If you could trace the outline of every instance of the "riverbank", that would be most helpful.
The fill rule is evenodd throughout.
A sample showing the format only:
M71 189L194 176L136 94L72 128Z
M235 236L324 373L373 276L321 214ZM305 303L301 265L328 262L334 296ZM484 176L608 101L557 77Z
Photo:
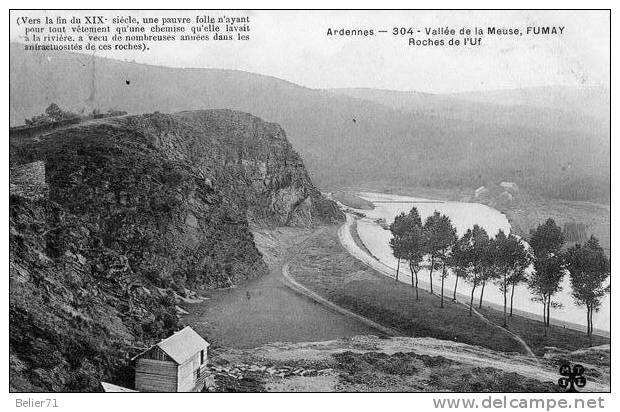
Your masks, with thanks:
M357 194L351 192L343 191L337 191L330 194L331 199L341 203L346 206L352 208L360 210L370 210L374 209L374 204L371 202L358 196Z
M299 342L334 339L367 334L379 335L381 332L355 319L343 315L295 291L283 283L282 268L291 254L296 253L307 237L315 233L316 229L292 228L277 228L272 230L260 229L253 230L255 242L269 268L269 273L261 278L245 282L232 288L206 291L202 301L194 303L181 302L180 306L189 313L181 317L182 322L192 327L202 336L215 346L223 346L231 348L250 348L273 342Z
M376 203L376 208L368 212L364 212L364 216L357 220L357 234L360 240L360 247L382 263L389 272L389 276L394 276L398 263L389 245L391 234L383 222L391 222L398 213L407 212L415 205L423 219L436 210L449 216L460 235L475 224L482 226L490 236L494 236L500 229L506 233L513 230L506 216L499 211L483 204L457 201L430 200L423 198L379 193L363 192L359 195ZM585 331L585 310L576 304L571 292L571 288L569 276L564 276L560 284L561 288L554 296L554 300L561 305L551 311L551 323L561 327ZM532 300L532 295L526 284L520 284L515 287L514 302L514 313L537 320L542 310L542 305ZM600 311L594 314L594 333L603 336L609 336L610 320L610 296L608 295L602 299ZM494 309L503 308L503 296L496 284L490 284L485 289L483 305ZM471 285L467 282L459 282L458 291L467 296L471 293ZM448 270L445 282L447 287L451 291L456 280L452 271ZM401 281L409 283L411 274L407 266L401 266ZM418 277L429 282L429 264L427 260ZM429 283L420 283L421 288L430 290ZM479 299L481 288L477 288L475 300ZM440 276L435 276L435 284Z
M370 268L351 255L340 244L337 234L339 227L327 227L307 238L298 252L290 261L290 272L292 277L301 284L336 304L386 326L399 330L407 336L430 337L482 346L498 351L519 352L523 350L520 344L506 333L500 333L478 318L469 316L467 310L458 304L446 299L444 308L440 308L440 301L434 296L424 290L419 289L419 301L415 297L415 290L392 280Z
M440 298L422 289L419 290L419 300L416 300L415 289L386 276L368 265L375 259L369 255L366 263L354 257L339 243L337 227L326 227L306 239L290 262L290 273L298 282L334 303L379 323L402 331L406 336L429 337L466 343L506 352L524 352L523 346L508 333L502 331L497 322L502 313L486 308L487 319L496 324L493 326L475 316L470 317L467 306L452 301L449 296L445 298L444 308L440 308ZM584 333L560 327L552 326L546 339L542 337L542 323L534 320L513 316L510 327L512 332L518 334L537 355L545 354L547 345L569 350L575 350L589 346L590 342ZM593 336L592 345L608 344L608 339Z
M523 237L527 237L532 229L543 222L548 218L552 218L561 226L569 222L583 223L586 227L586 236L595 235L600 241L601 245L609 255L611 246L610 213L610 204L593 201L574 201L558 199L552 199L534 195L522 190L513 199L510 204L494 205L498 210L506 215L514 233ZM357 196L358 192L374 192L404 196L419 197L444 201L475 202L482 202L474 197L475 188L434 188L419 186L388 186L381 184L369 184L364 186L350 187L338 189L342 192Z
M214 292L204 302L185 306L191 313L183 319L213 343L211 354L212 391L332 392L337 391L511 391L540 392L557 391L558 368L562 362L579 362L585 366L589 384L586 390L608 391L610 374L609 346L572 351L582 346L583 340L572 331L552 327L550 340L532 341L537 336L522 336L540 357L527 356L519 342L496 325L490 325L500 313L482 311L490 321L468 316L467 307L447 299L442 309L437 296L420 289L420 300L416 301L414 289L387 277L351 255L340 243L338 233L344 226L326 226L312 229L279 228L274 231L255 231L255 239L272 271L269 276L231 289ZM388 328L396 329L409 337L387 337L366 324L323 305L324 300ZM293 280L321 298L312 300L284 285L282 274L285 264ZM526 328L534 325L529 319L518 319Z

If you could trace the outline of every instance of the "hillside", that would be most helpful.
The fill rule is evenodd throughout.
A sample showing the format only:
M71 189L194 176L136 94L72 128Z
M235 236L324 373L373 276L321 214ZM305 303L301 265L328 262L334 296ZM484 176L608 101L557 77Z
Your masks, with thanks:
M334 89L328 90L334 94L353 97L378 103L398 110L425 115L467 121L491 124L497 124L520 127L526 125L539 129L579 131L588 134L609 135L609 90L605 89L557 87L550 87L451 94L446 95L364 88Z
M255 245L249 226L293 225L304 226L342 220L342 215L331 201L325 200L312 184L298 155L293 151L280 127L247 114L223 110L179 113L175 115L154 114L94 120L59 128L33 138L12 137L10 143L11 180L10 213L10 361L11 391L49 391L96 390L101 379L129 384L132 378L125 366L129 355L178 329L177 304L180 299L195 297L195 292L205 288L224 287L265 274L267 267Z
M520 187L539 195L574 200L609 200L609 135L603 123L598 127L585 115L573 120L562 110L482 104L458 105L457 116L447 113L441 104L435 112L398 110L388 104L299 86L276 78L232 70L204 69L181 69L152 66L69 53L26 53L16 44L12 44L10 65L11 123L16 124L40 112L52 102L73 111L115 108L133 113L166 112L207 108L228 108L252 113L266 120L280 124L287 132L293 147L300 153L314 182L324 189L367 184L389 185L395 181L402 185L457 188L461 187L474 188L484 184L505 180L516 181Z
M472 102L492 103L507 106L527 106L545 110L550 109L588 116L608 124L610 113L610 90L602 87L578 87L556 86L549 86L545 87L536 87L525 89L514 89L479 92L452 93L449 97Z

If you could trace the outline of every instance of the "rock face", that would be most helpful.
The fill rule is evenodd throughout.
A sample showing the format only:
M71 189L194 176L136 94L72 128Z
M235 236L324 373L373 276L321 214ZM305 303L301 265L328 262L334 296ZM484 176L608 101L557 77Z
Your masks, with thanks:
M173 116L156 114L122 118L115 120L125 127L143 135L149 143L162 150L172 159L190 162L207 182L222 191L225 200L232 199L231 205L235 210L247 213L248 220L254 224L305 226L320 223L333 223L345 219L333 201L326 200L313 185L300 157L292 148L280 126L273 123L267 123L249 114L227 110L183 112Z
M47 196L47 185L45 181L45 163L41 161L34 162L16 166L10 169L10 194L18 195L29 198L41 198Z
M45 178L45 196L25 196L17 179L10 198L10 359L11 391L97 390L99 379L129 386L132 379L126 367L132 348L142 348L177 329L176 298L207 288L227 286L264 274L267 268L249 230L249 225L308 225L341 220L340 211L312 185L301 161L278 126L243 113L221 110L164 115L156 114L96 120L59 128L38 136L10 138L11 171L35 170Z

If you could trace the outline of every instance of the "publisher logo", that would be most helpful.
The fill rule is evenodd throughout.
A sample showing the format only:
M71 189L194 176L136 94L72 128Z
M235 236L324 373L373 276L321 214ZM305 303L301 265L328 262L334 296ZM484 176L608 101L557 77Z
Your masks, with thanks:
M576 387L581 388L585 387L587 380L583 375L586 369L581 365L577 364L572 367L567 364L562 364L559 373L563 376L558 380L558 385L563 388L568 392L578 392Z

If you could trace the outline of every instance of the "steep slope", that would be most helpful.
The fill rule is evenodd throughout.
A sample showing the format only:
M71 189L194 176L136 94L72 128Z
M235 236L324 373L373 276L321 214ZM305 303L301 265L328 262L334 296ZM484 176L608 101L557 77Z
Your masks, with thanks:
M129 385L131 378L124 366L130 354L177 329L176 300L205 288L227 286L264 274L267 269L248 225L307 225L341 220L341 214L331 202L324 199L310 181L300 158L292 149L280 127L247 114L228 111L205 111L172 115L157 114L96 120L59 128L35 137L12 137L10 143L11 179L10 216L10 333L11 391L96 390L100 378Z
M227 108L249 112L280 125L287 131L291 142L301 155L315 183L326 188L370 183L456 187L473 187L503 180L515 181L523 188L545 196L569 199L607 199L609 195L609 135L594 127L571 127L577 122L547 121L549 110L527 110L519 122L480 122L476 114L470 118L450 118L443 110L433 114L405 112L376 102L306 88L271 77L230 70L198 69L180 69L151 66L68 53L26 53L16 44L12 44L10 65L11 124L20 124L24 118L40 113L53 101L73 111L115 108L138 114L158 110L162 112L207 108ZM495 113L504 113L497 118L510 119L513 107L494 107ZM471 109L473 113L486 111L479 109Z
M256 224L305 225L343 220L343 216L334 203L325 199L313 185L298 154L291 147L282 128L276 124L267 123L252 115L228 110L182 112L175 115L152 114L93 120L55 130L32 139L12 139L12 163L45 159L48 169L48 177L52 183L51 200L57 200L55 196L72 195L71 206L84 207L81 193L77 193L72 185L60 188L67 176L77 172L76 157L81 164L91 164L102 160L96 156L106 151L109 144L115 149L129 145L139 145L134 150L148 150L174 161L189 165L208 187L212 187L223 194L223 201L229 209ZM129 165L123 165L124 170L141 165L135 160ZM100 181L88 180L87 186L100 185ZM86 151L84 158L80 157L80 146ZM104 160L116 161L114 154Z

